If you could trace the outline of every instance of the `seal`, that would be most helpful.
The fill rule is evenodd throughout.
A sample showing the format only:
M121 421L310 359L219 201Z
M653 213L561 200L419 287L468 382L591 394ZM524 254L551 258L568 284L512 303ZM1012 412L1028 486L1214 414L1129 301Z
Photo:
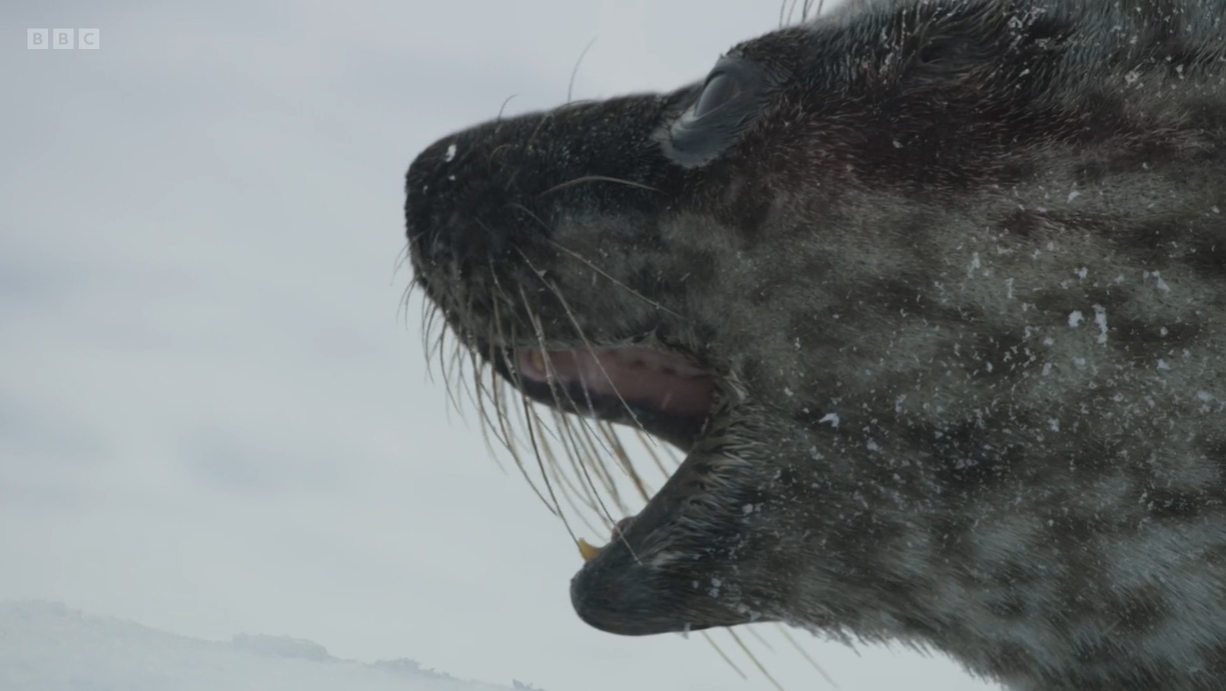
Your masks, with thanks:
M1226 689L1226 0L899 0L856 4L739 44L718 61L706 79L669 93L627 96L494 121L443 138L420 154L406 174L407 237L415 280L467 355L494 378L475 380L486 402L499 385L565 413L629 425L682 450L683 463L637 515L624 520L571 581L578 616L606 632L636 635L773 621L860 640L899 640L944 651L970 670L1020 690ZM505 403L487 416L496 432L507 412Z

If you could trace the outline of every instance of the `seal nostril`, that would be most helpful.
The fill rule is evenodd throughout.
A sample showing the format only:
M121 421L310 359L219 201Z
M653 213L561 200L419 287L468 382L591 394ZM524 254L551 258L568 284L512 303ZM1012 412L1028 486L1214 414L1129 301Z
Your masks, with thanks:
M492 258L506 251L522 219L507 212L510 200L519 198L498 175L483 163L483 153L499 146L494 128L484 127L465 134L438 141L419 155L410 166L406 178L406 194L405 209L410 252L417 268L438 267L456 275L450 267L459 268L458 275L467 276L484 269ZM461 149L467 154L458 158L455 152Z

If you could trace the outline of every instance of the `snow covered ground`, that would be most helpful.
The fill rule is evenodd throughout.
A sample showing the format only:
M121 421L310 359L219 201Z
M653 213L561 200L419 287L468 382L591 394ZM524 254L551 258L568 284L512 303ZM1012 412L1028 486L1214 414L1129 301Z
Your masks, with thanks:
M532 689L527 683L513 682L509 687L456 679L443 673L421 668L415 661L405 658L366 664L333 657L318 643L286 636L237 634L228 642L214 642L169 633L117 618L89 615L59 603L26 601L0 603L0 691L507 691Z

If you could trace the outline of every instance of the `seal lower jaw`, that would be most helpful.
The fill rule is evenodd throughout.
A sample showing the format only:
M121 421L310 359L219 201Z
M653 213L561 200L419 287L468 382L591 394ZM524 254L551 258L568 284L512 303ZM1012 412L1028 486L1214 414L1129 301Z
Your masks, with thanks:
M699 599L687 596L678 584L660 583L648 566L619 564L604 570L582 569L571 581L571 598L576 614L588 625L608 633L631 636L653 635L663 633L697 631L710 628L733 626L749 622L750 618L723 608L714 598Z
M697 579L690 575L695 555L670 551L662 552L643 548L661 536L652 532L666 527L668 522L659 520L662 506L674 503L665 489L644 509L642 521L635 517L624 519L614 528L612 541L605 548L591 548L591 557L572 579L570 589L572 604L579 617L586 623L605 632L623 635L651 635L661 633L695 631L709 628L741 624L753 620L744 612L734 610L718 597L718 589L709 578Z

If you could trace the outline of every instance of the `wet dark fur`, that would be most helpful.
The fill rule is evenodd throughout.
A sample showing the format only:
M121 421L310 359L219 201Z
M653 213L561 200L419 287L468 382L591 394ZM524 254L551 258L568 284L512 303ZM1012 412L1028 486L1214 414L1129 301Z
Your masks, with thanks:
M770 620L867 639L902 639L934 647L1018 690L1226 689L1226 0L1083 2L988 1L864 5L746 42L732 51L754 100L687 155L674 124L701 91L701 82L670 94L625 97L493 122L441 139L412 163L407 182L408 237L417 280L467 345L513 380L502 346L570 347L647 341L688 352L718 373L722 405L705 430L655 429L687 452L686 462L625 534L576 576L572 593L579 616L608 631L639 634Z

